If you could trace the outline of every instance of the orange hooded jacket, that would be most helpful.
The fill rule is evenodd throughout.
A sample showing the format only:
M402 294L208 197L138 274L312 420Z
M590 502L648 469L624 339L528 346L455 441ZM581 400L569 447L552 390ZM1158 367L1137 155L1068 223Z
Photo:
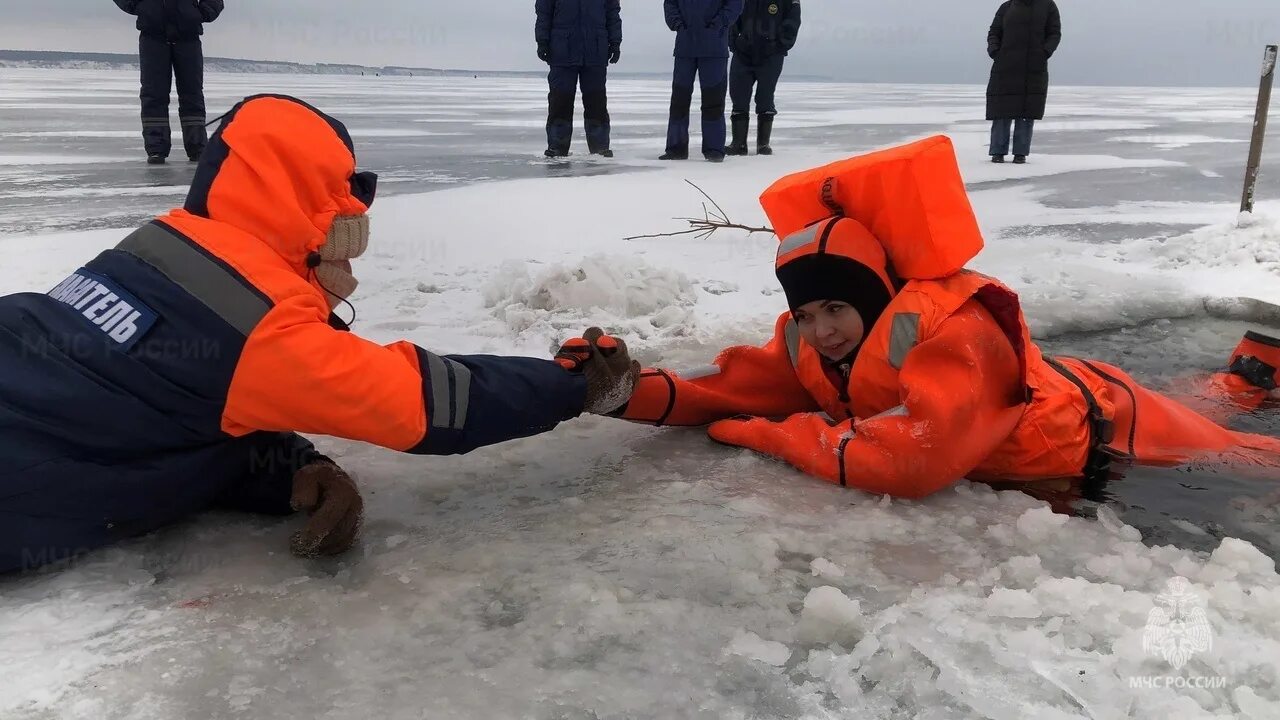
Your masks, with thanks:
M222 429L232 436L260 430L286 430L335 436L372 443L394 450L436 454L462 453L483 445L544 431L581 412L586 383L549 360L443 357L403 340L384 347L332 326L326 296L307 261L322 246L335 216L365 214L372 199L357 196L371 191L367 174L357 173L351 137L339 122L293 98L258 96L233 108L211 143L184 207L158 219L169 238L151 230L147 241L202 252L243 285L242 301L258 295L254 313L242 320L248 329L222 413Z

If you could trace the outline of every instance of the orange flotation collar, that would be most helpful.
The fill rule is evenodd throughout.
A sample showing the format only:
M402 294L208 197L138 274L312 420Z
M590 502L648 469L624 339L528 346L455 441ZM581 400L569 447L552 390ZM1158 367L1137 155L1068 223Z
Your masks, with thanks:
M935 136L911 143L851 158L781 178L761 194L760 201L779 238L783 240L825 218L841 216L858 221L882 244L888 257L892 273L899 279L937 279L957 273L984 248L984 241L963 181L951 140L945 136Z

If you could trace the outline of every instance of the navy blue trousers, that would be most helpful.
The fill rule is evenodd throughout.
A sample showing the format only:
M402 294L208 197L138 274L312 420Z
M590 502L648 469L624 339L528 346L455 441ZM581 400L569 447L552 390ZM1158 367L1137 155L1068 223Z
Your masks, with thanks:
M728 89L728 58L676 58L675 62L666 151L673 153L687 154L690 140L689 130L690 112L695 79L699 80L701 89L702 149L704 155L724 155L727 133L725 115L726 96Z
M607 65L595 66L552 66L548 75L549 91L548 101L549 107L547 126L548 148L562 154L567 154L572 142L576 92L581 86L584 108L584 121L589 152L596 153L610 148L610 118L607 107Z
M169 110L171 89L176 78L178 109L185 152L191 157L201 154L207 142L205 101L203 87L203 58L201 40L173 42L141 35L139 44L141 117L145 150L149 154L156 154L167 157L171 150Z
M992 122L991 141L989 152L991 156L1003 156L1008 154L1010 145L1010 126L1013 126L1012 142L1013 148L1013 154L1025 156L1030 155L1035 119L997 119Z
M730 95L732 103L732 116L749 116L753 87L755 87L756 115L776 116L775 94L783 69L785 57L779 54L765 59L758 64L752 64L736 55L733 58L730 71Z

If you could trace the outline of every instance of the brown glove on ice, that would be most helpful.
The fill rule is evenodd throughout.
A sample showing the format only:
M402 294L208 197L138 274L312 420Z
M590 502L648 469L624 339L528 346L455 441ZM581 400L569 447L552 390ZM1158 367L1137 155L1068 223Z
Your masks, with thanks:
M317 461L302 468L294 474L291 504L295 510L307 512L311 517L303 529L293 534L291 541L291 550L296 556L309 558L324 555L335 555L346 551L352 546L362 522L363 502L356 485L352 478L338 466L328 461Z
M581 372L586 376L587 386L585 412L595 414L608 414L625 404L631 397L639 378L641 367L639 363L631 359L624 341L607 335L599 327L592 327L586 331L582 337L570 339L563 344L555 357L556 361L571 372Z

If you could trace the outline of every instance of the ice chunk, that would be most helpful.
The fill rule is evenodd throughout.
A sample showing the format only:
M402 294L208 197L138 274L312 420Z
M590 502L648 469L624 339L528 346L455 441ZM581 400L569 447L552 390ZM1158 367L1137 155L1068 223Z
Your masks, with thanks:
M816 558L810 564L812 574L819 577L834 578L840 578L845 576L844 570L839 566L824 558Z
M1029 556L1016 556L1011 558L1002 565L1002 575L1008 583L1026 587L1032 586L1037 579L1045 573L1042 566L1040 557L1036 555Z
M827 585L810 591L804 600L800 621L796 633L797 640L808 643L838 643L847 647L854 647L866 624L858 601L849 598L839 589Z
M1042 506L1025 511L1016 522L1017 530L1026 538L1034 542L1042 542L1051 538L1063 527L1067 524L1068 520L1066 516L1055 513L1047 506Z
M1026 590L1003 588L997 588L987 597L986 610L988 615L996 617L1021 618L1034 618L1041 616L1041 609L1037 600Z
M1122 522L1111 507L1102 504L1097 510L1096 514L1099 522L1108 532L1124 540L1136 542L1141 540L1141 533L1137 529Z
M1260 697L1251 687L1241 686L1235 689L1233 696L1236 705L1247 720L1273 720L1280 717L1280 702L1270 701Z
M783 666L790 657L791 652L786 645L780 642L765 640L753 632L740 630L735 636L726 650L727 654L742 656L754 660L773 666Z
M1253 574L1275 576L1275 561L1264 554L1253 545L1245 540L1233 538L1225 538L1218 548L1214 550L1208 564L1221 566L1243 574Z

